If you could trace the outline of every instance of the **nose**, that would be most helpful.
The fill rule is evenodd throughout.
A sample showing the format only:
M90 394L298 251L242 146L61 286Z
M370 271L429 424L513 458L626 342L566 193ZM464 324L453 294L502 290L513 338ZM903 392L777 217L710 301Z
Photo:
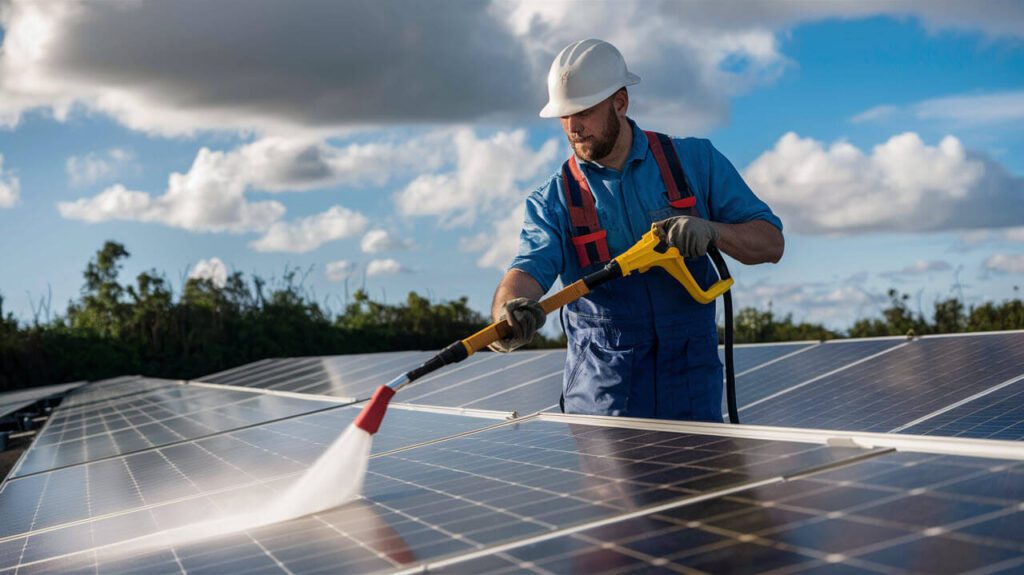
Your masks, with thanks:
M567 131L570 135L580 134L583 128L582 123L578 115L571 115L564 118L566 132Z

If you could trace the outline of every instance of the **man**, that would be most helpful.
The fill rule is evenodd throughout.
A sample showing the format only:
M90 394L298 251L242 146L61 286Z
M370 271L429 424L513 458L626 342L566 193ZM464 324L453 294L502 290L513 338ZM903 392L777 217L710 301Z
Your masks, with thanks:
M546 319L537 302L559 277L565 286L595 270L633 245L655 222L663 239L681 251L692 274L704 288L717 279L706 255L709 244L747 265L780 260L784 247L781 222L749 188L731 164L706 140L692 138L678 139L642 131L626 115L630 99L626 87L641 80L629 71L618 49L606 42L591 39L569 45L555 58L548 76L549 101L539 115L559 118L574 154L552 178L528 197L519 251L496 291L491 313L512 325L514 335L491 346L497 351L510 351L530 341ZM568 413L697 420L722 422L722 366L718 357L715 304L700 305L665 271L657 268L610 282L565 308L564 327L569 338L561 407Z

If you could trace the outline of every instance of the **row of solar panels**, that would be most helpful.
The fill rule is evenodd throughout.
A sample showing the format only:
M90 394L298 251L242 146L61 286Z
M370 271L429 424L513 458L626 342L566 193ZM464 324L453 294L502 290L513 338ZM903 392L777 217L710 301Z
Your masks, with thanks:
M741 422L749 424L959 436L1002 439L1024 439L1024 331L918 338L883 338L741 346L736 347L737 396ZM414 404L512 411L522 414L558 410L565 354L564 350L504 354L482 353L402 390L399 400ZM374 389L428 359L433 352L402 352L381 354L265 360L202 378L206 382L339 397L348 400L370 397Z
M428 568L448 572L726 572L907 572L964 571L1007 572L1023 568L1024 443L940 439L917 440L912 452L894 452L881 435L872 449L812 432L778 432L718 424L692 424L543 414L509 421L510 414L393 406L375 442L363 499L325 513L197 541L186 536L211 520L229 518L271 503L331 443L359 411L344 401L145 378L123 378L84 386L68 395L0 491L0 572L276 572L285 573L390 572ZM478 358L483 362L547 361L558 354L548 352ZM367 380L345 379L354 396L375 387ZM372 362L354 357L325 360ZM172 542L160 535L185 534ZM394 353L395 365L410 360Z

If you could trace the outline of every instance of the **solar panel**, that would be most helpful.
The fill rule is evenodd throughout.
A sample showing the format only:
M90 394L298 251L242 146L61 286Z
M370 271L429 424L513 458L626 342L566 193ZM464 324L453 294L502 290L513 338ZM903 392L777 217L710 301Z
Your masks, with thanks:
M799 352L817 345L817 342L788 342L786 343L751 344L739 344L734 346L734 363L737 374L753 369L759 366ZM725 363L724 347L720 346L719 353L721 361Z
M159 380L140 380L131 383L147 390L143 393L129 393L120 401L106 401L56 411L38 437L32 449L25 454L11 475L17 477L47 470L170 444L256 424L335 407L334 403L269 395L227 388L219 389L191 386L168 381L169 386L153 388L148 384Z
M1024 375L985 390L966 399L941 409L895 430L903 433L1010 440L1024 440Z
M762 401L769 397L790 387L825 376L857 365L861 362L871 362L881 354L907 343L906 339L879 338L856 340L836 340L813 346L800 348L799 353L789 354L776 360L768 365L763 365L746 372L738 372L736 385L738 406L742 409L751 404Z
M308 358L301 358L294 360L279 360L269 364L258 366L251 371L237 372L226 378L218 378L214 383L237 385L267 389L354 398L366 398L380 385L386 383L396 376L415 367L433 355L433 352L396 352L390 353ZM199 381L211 381L207 377Z
M1004 559L989 548L1009 533L999 528L1007 520L1020 501L1023 470L1018 462L912 455L889 456L890 451L712 434L751 433L740 428L615 419L546 416L487 428L491 421L399 409L391 411L376 442L363 500L328 512L205 541L140 552L96 548L206 518L219 510L266 501L287 482L285 476L305 467L358 410L342 408L8 482L0 491L0 515L24 517L0 536L0 567L42 572L133 570L245 571L266 569L297 573L322 571L393 571L436 561L456 572L485 572L477 562L456 562L477 554L490 556L488 572L503 560L512 571L535 565L548 572L698 567L712 572L783 567L832 568L888 565L873 554L871 533L904 529L860 507L885 508L886 496L910 514L923 507L900 499L941 492L939 499L986 504L969 511L951 503L943 529L972 528L995 535L969 541L979 549L977 564L992 567ZM843 518L809 508L784 509L784 496L819 495L830 488L840 490L830 500L846 511L863 513L848 521L876 523L862 534L853 527L848 541L865 543L842 553L830 550L831 540L773 543L772 534L816 522L829 522L827 534L850 526L830 523ZM431 433L455 435L462 431L471 433L428 444ZM915 541L885 538L889 545L913 545ZM983 502L969 495L976 488L989 494ZM770 493L772 497L744 498L743 493ZM960 537L937 531L930 536Z
M822 378L791 387L766 402L748 406L743 413L743 423L833 429L846 429L887 432L968 397L1019 376L1024 372L1024 331L951 337L934 336L916 340L873 359Z
M513 402L510 396L494 399L498 395L523 384L548 378L558 381L559 391L565 360L565 352L561 350L524 352L508 354L484 354L498 357L479 361L470 369L442 373L432 381L425 382L422 388L417 381L407 391L409 398L403 397L404 402L448 406L463 406L490 409L514 410L524 414L532 412ZM557 400L558 395L548 395L541 400L544 408Z
M554 537L543 536L480 553L426 565L431 572L498 573L531 571L558 573L651 572L776 572L794 573L931 572L1012 572L1024 566L1024 546L1019 537L1024 518L1020 505L1024 494L1024 466L1018 461L994 461L963 457L902 453L884 455L814 475L777 482L694 503L683 504Z
M403 390L399 398L403 402L427 405L506 411L528 414L557 405L561 390L561 377L565 359L565 350L520 351L508 354L486 352L475 354L463 362L443 369L420 380ZM200 380L226 384L350 398L366 398L380 385L417 366L432 356L433 352L397 352L395 353L307 358L291 363L281 360L260 364L247 371L235 371L228 377L205 377Z
M286 483L288 476L306 468L358 413L357 408L341 408L95 462L91 462L5 482L0 489L0 516L14 518L0 524L0 569L65 553L91 549L99 538L105 541L123 540L213 517L219 509L247 509L263 504ZM373 450L380 453L501 423L499 419L449 415L398 407L389 413L386 432L379 435Z
M0 417L18 411L23 408L32 405L40 400L59 395L79 387L85 383L84 381L35 387L0 393Z

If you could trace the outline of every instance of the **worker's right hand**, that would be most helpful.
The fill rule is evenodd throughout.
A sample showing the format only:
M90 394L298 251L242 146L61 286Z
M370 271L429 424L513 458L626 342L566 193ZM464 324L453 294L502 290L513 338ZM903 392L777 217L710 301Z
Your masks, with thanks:
M499 340L489 345L490 350L498 352L510 352L529 343L533 339L534 335L544 324L546 320L546 315L539 303L535 300L520 297L509 300L503 305L504 311L499 317L498 321L506 321L512 330L512 335L505 339Z

